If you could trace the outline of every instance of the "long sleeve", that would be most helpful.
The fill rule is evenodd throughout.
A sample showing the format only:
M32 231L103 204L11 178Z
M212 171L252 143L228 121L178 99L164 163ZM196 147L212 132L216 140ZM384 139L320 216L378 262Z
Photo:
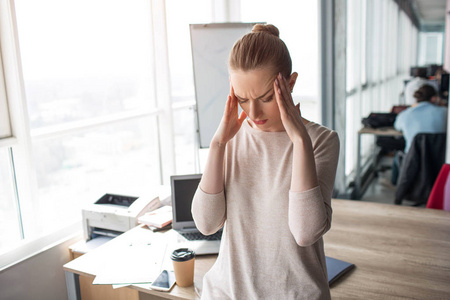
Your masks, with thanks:
M213 234L223 227L224 223L226 219L226 204L225 195L223 191L217 194L208 194L203 191L199 186L193 198L192 209L192 214L196 225L200 232L205 235L209 235Z
M337 133L332 131L322 133L314 142L313 146L316 165L316 170L319 181L319 186L304 192L289 192L289 227L298 245L303 246L308 246L313 244L320 238L330 229L332 216L331 199L334 183L339 153L339 139Z

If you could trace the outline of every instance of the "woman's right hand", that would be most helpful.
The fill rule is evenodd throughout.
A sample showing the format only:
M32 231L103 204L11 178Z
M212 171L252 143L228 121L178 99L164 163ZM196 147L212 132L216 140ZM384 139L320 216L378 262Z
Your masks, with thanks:
M230 85L230 94L228 97L225 107L224 113L220 124L213 138L211 143L216 145L223 146L231 139L232 139L239 130L244 120L246 119L247 115L243 110L239 116L238 113L238 100L235 95L233 87Z

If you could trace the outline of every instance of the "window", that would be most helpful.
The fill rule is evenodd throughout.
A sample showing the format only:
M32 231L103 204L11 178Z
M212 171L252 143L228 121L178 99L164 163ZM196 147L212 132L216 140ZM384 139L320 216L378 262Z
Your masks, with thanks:
M168 42L172 89L173 102L190 101L195 100L194 82L193 75L192 58L190 36L189 24L200 24L213 22L212 7L212 1L208 0L194 0L190 1L176 0L166 1Z
M443 45L444 33L440 32L424 32L420 34L419 40L420 44L419 50L420 56L418 65L425 65L434 64L441 65L443 61Z
M200 172L199 153L205 155L205 151L198 151L198 137L196 131L195 98L191 46L189 24L197 24L210 23L214 21L213 6L214 1L206 0L195 0L191 1L177 0L166 1L168 42L171 82L171 90L173 106L173 118L176 170L176 174L187 174Z
M13 174L13 170L11 152L11 148L0 148L0 200L0 228L4 229L7 228L10 230L0 230L0 250L6 249L11 245L13 245L20 241L22 236L21 231L21 222L17 205L17 202L15 198L15 193L14 189L15 185Z
M39 2L26 0L16 2L18 30L29 115L31 129L57 125L119 113L124 111L148 109L155 106L153 94L152 49L150 7L148 1L63 1L47 0Z
M156 143L157 137L155 117L151 116L111 124L51 138L35 138L32 150L35 167L38 189L37 197L33 202L33 211L22 211L25 215L24 220L31 220L25 217L32 214L39 216L31 221L24 224L30 235L36 235L43 234L52 230L55 224L71 224L79 221L81 208L85 205L99 199L105 192L129 195L141 195L143 188L151 184L155 185L160 182L158 149ZM32 224L39 219L39 227Z
M92 203L108 192L135 195L150 192L152 187L161 184L164 165L161 161L160 123L165 117L156 100L158 90L154 62L158 60L153 41L156 34L165 36L166 32L153 23L153 16L165 11L155 11L151 0L129 1L122 0L68 1L46 0L40 1L22 0L14 2L8 13L15 14L17 22L17 31L13 28L4 28L20 45L21 74L23 74L24 98L19 126L14 127L14 134L21 135L15 143L0 144L0 197L1 201L0 226L11 229L0 233L0 254L21 245L45 238L48 243L53 243L57 237L67 237L74 229L81 230L81 208L88 203ZM0 105L7 101L0 92ZM11 262L1 260L0 268ZM0 114L4 113L2 105Z
M402 103L401 93L403 89L403 80L409 77L409 67L415 64L416 58L416 52L417 30L405 14L393 0L347 0L347 69L346 130L345 172L348 184L353 180L352 175L356 167L357 132L361 127L361 119L376 111L389 111L392 105ZM373 148L373 139L363 137L361 142L362 162L369 158Z

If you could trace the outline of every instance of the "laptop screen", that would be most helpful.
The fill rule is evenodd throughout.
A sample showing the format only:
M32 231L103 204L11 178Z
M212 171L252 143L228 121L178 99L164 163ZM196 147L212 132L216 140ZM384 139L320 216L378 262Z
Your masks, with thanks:
M187 175L173 176L171 178L172 199L172 203L174 214L174 222L193 222L193 219L191 211L191 206L194 195L198 187L201 178L201 174L195 174L191 175Z

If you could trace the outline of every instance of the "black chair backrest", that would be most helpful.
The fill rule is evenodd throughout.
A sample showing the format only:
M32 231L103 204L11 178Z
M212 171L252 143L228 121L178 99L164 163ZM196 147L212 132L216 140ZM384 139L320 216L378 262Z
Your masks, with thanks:
M419 133L414 138L410 149L403 160L400 170L399 180L398 178L395 200L395 204L401 204L403 199L415 201L417 205L425 204L440 170L445 161L446 137L446 133Z

